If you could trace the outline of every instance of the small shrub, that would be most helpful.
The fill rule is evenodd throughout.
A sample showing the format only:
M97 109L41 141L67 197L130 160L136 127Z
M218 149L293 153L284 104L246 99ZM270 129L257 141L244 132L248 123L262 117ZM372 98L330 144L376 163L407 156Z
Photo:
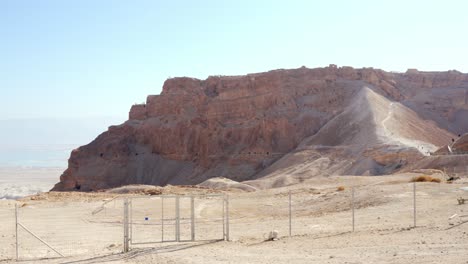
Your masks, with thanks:
M413 177L411 180L411 182L430 182L439 183L442 181L438 178L432 177L428 175L419 175L421 176Z
M148 195L161 195L162 193L163 192L159 189L145 189L144 191L143 189L143 194Z
M339 186L337 189L337 191L344 191L345 189L345 187L343 186Z

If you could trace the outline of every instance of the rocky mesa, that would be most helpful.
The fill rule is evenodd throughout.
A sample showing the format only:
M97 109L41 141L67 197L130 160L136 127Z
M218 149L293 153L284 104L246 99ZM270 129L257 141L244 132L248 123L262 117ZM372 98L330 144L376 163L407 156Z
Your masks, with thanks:
M90 191L130 184L173 185L187 185L198 184L213 177L223 177L261 188L268 188L293 184L318 175L377 175L393 173L417 162L451 141L456 135L468 132L468 75L456 71L438 72L422 72L412 69L403 74L370 68L357 69L332 65L326 68L278 70L241 76L213 76L203 80L185 77L169 79L165 82L161 94L148 96L145 104L131 106L129 120L120 125L111 127L92 142L73 151L67 167L52 191Z

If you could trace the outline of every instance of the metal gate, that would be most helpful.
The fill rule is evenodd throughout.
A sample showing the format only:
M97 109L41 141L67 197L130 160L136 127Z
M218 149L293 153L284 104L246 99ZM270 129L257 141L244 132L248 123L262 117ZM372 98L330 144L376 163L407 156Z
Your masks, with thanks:
M129 198L124 218L127 223L124 227L127 237L124 236L124 243L131 245L154 244L154 243L171 242L204 241L209 240L222 240L228 238L226 224L227 220L226 209L226 200L224 195L192 195L188 196L176 195L163 195L165 196L141 197L135 197Z

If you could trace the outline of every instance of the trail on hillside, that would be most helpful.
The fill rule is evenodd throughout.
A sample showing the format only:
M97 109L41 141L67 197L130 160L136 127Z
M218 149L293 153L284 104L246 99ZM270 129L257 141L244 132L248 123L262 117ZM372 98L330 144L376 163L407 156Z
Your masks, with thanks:
M390 137L394 134L390 132L386 126L386 122L390 119L393 113L393 108L394 104L392 101L390 104L390 108L385 119L381 121L382 126L384 129L384 133L387 137L392 138Z
M415 148L421 153L426 156L429 156L429 151L436 151L437 147L429 143L413 139L409 139L401 136L400 134L392 132L386 125L386 124L392 117L394 113L395 107L395 102L391 102L389 105L389 109L387 115L381 122L384 131L384 135L390 140L402 145Z

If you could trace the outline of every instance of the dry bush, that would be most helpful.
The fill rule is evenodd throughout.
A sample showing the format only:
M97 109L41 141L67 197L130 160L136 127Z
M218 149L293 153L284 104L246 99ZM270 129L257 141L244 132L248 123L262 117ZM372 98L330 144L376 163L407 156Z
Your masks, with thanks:
M432 182L439 183L442 181L438 178L433 177L426 175L419 175L421 176L413 177L411 180L411 182Z
M162 194L162 190L158 189L146 189L142 191L143 194L148 195L160 195Z
M339 186L337 189L337 191L344 191L345 189L345 187L343 186Z

